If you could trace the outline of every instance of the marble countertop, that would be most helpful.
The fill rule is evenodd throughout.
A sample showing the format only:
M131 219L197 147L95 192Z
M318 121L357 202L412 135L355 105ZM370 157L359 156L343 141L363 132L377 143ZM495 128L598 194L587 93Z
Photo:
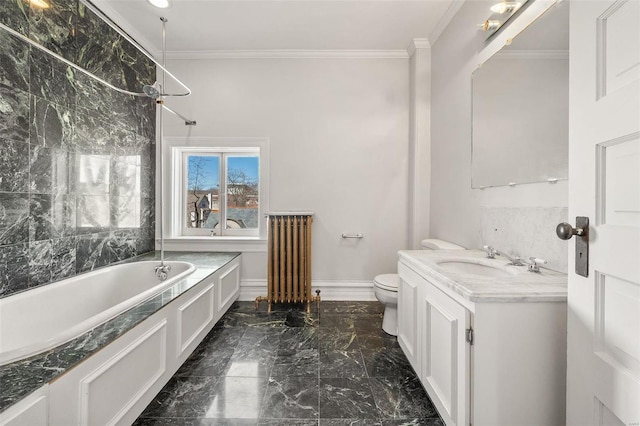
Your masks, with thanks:
M90 330L73 340L41 354L0 367L0 413L45 384L60 376L83 360L101 349L172 301L234 259L239 253L172 252L165 252L165 260L176 260L189 262L195 265L196 269L193 273L157 295L146 300L108 321ZM160 252L153 252L121 262L125 263L160 259Z
M526 266L508 266L509 260L502 258L488 259L483 251L477 250L452 251L440 250L433 251L414 250L399 252L399 260L404 263L429 280L451 290L472 302L567 302L567 275L562 273L542 268L540 273L529 272ZM444 261L458 261L474 263L495 267L507 273L507 277L489 277L455 271L444 267L439 264Z

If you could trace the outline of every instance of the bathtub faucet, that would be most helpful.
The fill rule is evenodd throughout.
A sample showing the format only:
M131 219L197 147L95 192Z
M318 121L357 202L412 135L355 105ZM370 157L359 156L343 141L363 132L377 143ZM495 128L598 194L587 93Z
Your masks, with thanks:
M162 281L166 280L169 272L171 269L171 265L161 264L155 267L155 273L158 278Z

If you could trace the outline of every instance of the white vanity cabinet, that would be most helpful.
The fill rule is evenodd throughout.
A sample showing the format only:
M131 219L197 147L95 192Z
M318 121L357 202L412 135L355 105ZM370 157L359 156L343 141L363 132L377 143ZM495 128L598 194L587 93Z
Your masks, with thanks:
M401 252L398 272L400 277L398 338L399 343L446 424L451 425L561 425L565 420L566 318L566 284L564 298L557 292L562 285L550 285L551 296L529 282L513 294L496 294L495 288L485 294L475 288L469 289L462 278L471 279L468 275L444 274L437 267L429 268L442 254L412 256L412 252ZM540 279L525 271L521 278L525 280ZM462 285L453 287L454 280ZM505 284L500 279L496 279L497 284ZM527 287L529 292L517 292ZM559 281L555 275L552 281Z

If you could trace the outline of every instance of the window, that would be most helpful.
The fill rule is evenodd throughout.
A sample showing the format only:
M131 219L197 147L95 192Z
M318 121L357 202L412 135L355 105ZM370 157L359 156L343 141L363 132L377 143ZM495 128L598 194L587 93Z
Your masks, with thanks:
M260 237L263 233L261 220L264 172L261 167L261 146L244 146L218 147L173 147L174 181L174 199L181 201L174 204L173 213L174 217L173 236L248 237Z

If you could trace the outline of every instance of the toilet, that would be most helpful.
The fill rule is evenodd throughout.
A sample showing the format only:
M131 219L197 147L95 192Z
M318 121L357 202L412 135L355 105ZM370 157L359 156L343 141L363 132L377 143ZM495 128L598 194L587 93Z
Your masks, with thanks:
M398 290L400 279L398 274L382 274L376 276L373 281L374 294L378 300L385 305L382 327L383 331L390 335L397 336L397 321L398 315L397 311L398 297ZM421 248L424 250L464 250L465 248L458 245L441 240L435 239L426 239L421 242Z

